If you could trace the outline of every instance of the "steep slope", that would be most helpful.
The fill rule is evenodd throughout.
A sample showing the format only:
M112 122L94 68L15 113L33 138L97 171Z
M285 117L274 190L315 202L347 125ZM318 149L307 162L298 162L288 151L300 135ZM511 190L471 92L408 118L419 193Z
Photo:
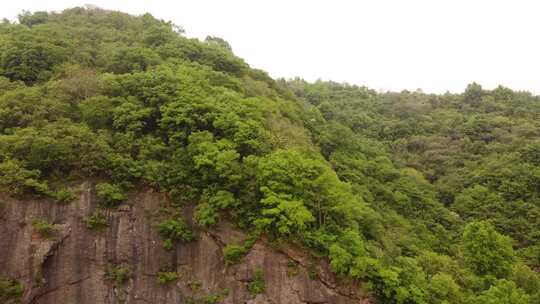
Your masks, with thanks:
M76 190L81 194L69 205L60 205L41 200L30 200L20 201L2 196L4 202L0 232L0 248L10 248L0 252L2 274L16 279L26 286L21 303L93 303L272 303L276 304L295 303L366 303L359 294L359 286L338 285L327 265L309 257L306 252L284 245L280 249L270 247L262 241L257 242L246 257L236 265L224 264L223 249L226 244L240 243L247 236L225 222L210 230L194 227L196 239L168 250L163 249L161 238L154 227L165 215L169 207L164 196L149 188L144 188L132 193L124 206L104 213L108 227L97 230L89 230L84 220L99 209L92 183L87 181ZM48 237L44 237L34 230L32 223L36 218L54 224L54 232ZM117 277L108 278L107 272L125 268L128 272L124 280L116 281ZM158 280L165 272L178 274L178 278L164 284ZM250 288L258 279L265 289L259 293Z
M296 243L309 257L309 250L300 240L316 230L332 230L335 236L344 229L357 240L362 241L358 223L369 208L354 196L347 184L342 183L320 155L303 125L304 112L291 93L282 89L263 72L255 70L233 55L227 43L211 36L204 42L185 38L178 27L146 15L138 17L99 9L74 8L60 13L21 14L19 24L4 23L0 27L0 183L2 194L2 244L6 249L1 256L0 298L4 301L15 301L20 298L26 303L54 303L60 301L114 303L121 300L133 302L139 297L153 303L168 302L241 303L253 301L277 303L358 302L362 297L353 296L359 289L339 293L327 267L319 280L315 270L319 262L314 261L308 279L306 265L271 250L263 243ZM85 187L82 200L75 189L80 180L99 180L90 198ZM237 231L250 231L248 236L234 244L221 244ZM214 231L226 223L235 227L213 237L205 231ZM323 258L327 246L313 235L309 241L317 242ZM143 189L150 189L161 196L145 199ZM143 195L142 202L130 198L129 193ZM155 223L149 219L157 212L161 219Z

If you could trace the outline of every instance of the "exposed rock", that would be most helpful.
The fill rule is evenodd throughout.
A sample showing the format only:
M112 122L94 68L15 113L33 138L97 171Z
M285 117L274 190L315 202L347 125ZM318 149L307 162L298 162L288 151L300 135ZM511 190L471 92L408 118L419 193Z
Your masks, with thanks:
M30 199L20 200L0 194L1 213L0 220L0 275L18 280L26 286L22 303L48 304L65 303L89 304L144 303L175 304L179 303L270 304L327 304L371 303L368 296L362 296L360 286L352 283L337 282L324 261L315 263L303 250L290 246L284 246L279 250L271 248L260 240L238 265L227 266L223 260L222 249L225 244L240 243L245 239L245 235L227 223L221 223L217 228L207 231L196 228L197 240L177 246L170 251L165 250L154 226L163 216L158 212L166 200L163 195L150 189L142 189L131 196L127 204L116 210L104 211L110 226L100 231L91 231L84 224L84 218L93 214L97 207L92 185L88 182L82 185L79 198L67 205ZM121 285L105 279L107 269L121 265L131 270L131 277ZM34 232L31 224L34 219L42 219L54 224L56 233L53 238L47 239ZM164 268L176 270L179 275L178 282L165 285L157 284L157 273ZM247 287L255 278L255 269L261 269L265 287L263 294L252 295Z

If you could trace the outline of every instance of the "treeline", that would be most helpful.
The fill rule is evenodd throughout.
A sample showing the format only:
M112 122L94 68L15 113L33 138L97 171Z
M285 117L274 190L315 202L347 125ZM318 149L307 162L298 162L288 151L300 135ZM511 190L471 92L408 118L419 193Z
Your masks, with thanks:
M476 83L470 84L463 94L425 94L421 92L379 93L364 87L322 81L308 83L300 79L278 82L295 93L308 111L320 113L324 122L311 127L314 140L321 148L321 152L342 180L350 183L355 191L381 216L385 226L382 244L400 244L391 260L396 261L404 257L412 258L424 269L419 278L428 278L431 288L437 285L434 274L450 275L463 294L449 303L529 303L519 297L512 299L516 285L532 295L528 301L538 302L538 272L540 260L540 99L527 92L516 92L501 86L493 90L485 90ZM453 270L441 268L430 274L428 270L431 265L453 264L455 268L469 273L456 274ZM520 284L519 276L529 276L531 286L526 287ZM491 300L469 294L497 294ZM384 255L391 254L390 247L382 246ZM392 229L398 229L398 235L391 235ZM354 272L354 265L344 272ZM420 299L410 303L423 303ZM453 286L447 282L439 285ZM503 289L496 284L506 284ZM395 300L396 294L389 297Z
M540 147L537 140L539 104L536 97L502 88L487 92L473 83L464 94L429 95L416 92L378 94L365 88L332 83L272 80L265 72L253 69L233 54L226 40L209 36L204 42L184 37L181 28L146 14L138 17L99 9L72 8L61 13L23 13L18 23L4 22L0 27L0 188L16 196L41 196L65 204L74 197L70 185L90 176L103 180L96 189L105 209L121 205L131 190L144 183L167 193L174 206L195 205L195 219L201 226L212 226L224 218L251 232L248 244L227 247L225 254L233 262L247 252L254 239L264 235L273 241L295 242L312 251L315 257L329 257L333 271L345 278L366 281L372 293L383 303L494 303L531 304L540 302L540 279L534 269L540 265L539 231ZM179 217L158 225L167 247L194 238Z

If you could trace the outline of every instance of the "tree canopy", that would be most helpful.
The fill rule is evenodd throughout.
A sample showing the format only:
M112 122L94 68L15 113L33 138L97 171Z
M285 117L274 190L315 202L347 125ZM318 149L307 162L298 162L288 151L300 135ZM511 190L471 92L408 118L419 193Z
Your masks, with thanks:
M165 193L179 210L186 204L195 206L194 218L200 226L210 227L225 219L252 233L252 237L296 243L320 258L328 259L332 270L340 277L366 282L372 294L383 303L513 303L536 304L540 296L538 269L540 258L540 97L502 87L487 91L474 82L461 94L435 95L409 91L378 93L368 88L330 82L309 83L300 79L275 80L235 56L229 43L218 37L209 37L204 41L187 38L180 27L148 15L136 16L94 8L72 8L59 13L39 12L21 14L18 22L0 24L0 190L20 197L42 197L63 202L68 184L88 178L102 180L95 188L103 208L115 208L126 200L127 193L144 184ZM194 238L181 216L176 216L157 225L167 247ZM227 256L243 255L250 247L236 245L227 249Z

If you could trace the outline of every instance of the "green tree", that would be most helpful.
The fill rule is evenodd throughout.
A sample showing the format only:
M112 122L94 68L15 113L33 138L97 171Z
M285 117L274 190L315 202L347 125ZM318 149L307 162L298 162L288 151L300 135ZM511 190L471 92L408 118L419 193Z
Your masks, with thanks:
M51 77L53 68L68 58L68 50L63 46L44 33L44 35L37 35L27 30L21 29L17 34L18 38L3 42L0 39L0 67L4 76L12 80L20 80L30 84L40 81L47 80Z
M497 232L493 226L487 222L480 221L470 223L465 226L462 238L464 261L474 272L480 275L493 275L499 277L503 277L508 274L515 260L515 255L511 243L511 239Z
M453 303L457 304L459 303L463 303L463 295L461 294L460 287L455 281L451 275L444 273L438 273L431 277L429 285L429 303Z
M477 303L494 304L529 304L529 296L522 290L516 287L516 286L513 282L505 280L499 280L492 286L486 291L476 298Z

